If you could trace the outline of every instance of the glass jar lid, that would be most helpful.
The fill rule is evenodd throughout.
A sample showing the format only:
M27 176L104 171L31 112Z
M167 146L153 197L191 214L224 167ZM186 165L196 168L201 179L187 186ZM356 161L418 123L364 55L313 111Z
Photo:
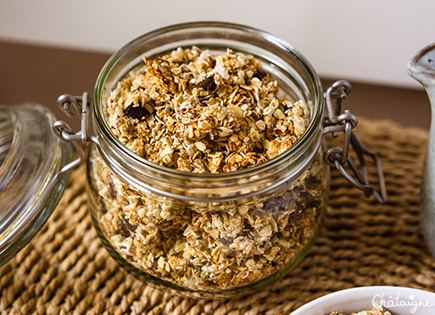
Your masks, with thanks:
M62 168L72 160L72 147L63 143L55 135L52 130L52 125L56 120L53 114L41 105L33 103L27 103L14 106L0 106L0 266L6 263L34 237L45 223L58 203L66 186L68 176L62 176Z

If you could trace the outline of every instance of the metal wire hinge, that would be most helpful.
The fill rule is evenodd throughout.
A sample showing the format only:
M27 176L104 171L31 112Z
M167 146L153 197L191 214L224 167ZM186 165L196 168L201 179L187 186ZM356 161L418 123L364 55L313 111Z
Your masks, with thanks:
M78 158L63 167L60 172L60 175L80 165L82 161L86 159L88 145L90 138L90 120L89 116L90 98L86 92L81 96L74 96L66 94L62 95L58 98L58 105L63 112L69 117L72 117L75 113L81 117L81 130L75 133L69 125L69 124L63 121L57 121L53 124L52 128L54 132L63 142L68 143L66 142L72 143L78 154Z
M346 99L351 90L351 86L349 82L341 80L334 83L325 93L327 115L325 115L325 122L324 135L331 133L333 137L337 137L340 132L345 133L342 147L332 147L326 150L324 157L325 161L332 167L336 168L349 182L359 189L362 190L367 197L371 195L381 204L387 203L387 194L385 182L380 159L377 154L367 149L352 130L358 125L358 118L346 109L343 114L341 110L342 101ZM369 181L368 168L366 156L372 159L376 168L377 178L379 190L372 186ZM359 163L359 168L349 154L352 147L357 156ZM345 167L347 165L352 173L351 175Z

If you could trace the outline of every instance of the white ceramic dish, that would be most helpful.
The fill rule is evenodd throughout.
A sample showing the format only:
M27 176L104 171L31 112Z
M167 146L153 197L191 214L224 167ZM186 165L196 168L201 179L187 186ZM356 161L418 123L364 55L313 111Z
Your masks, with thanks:
M296 310L290 315L323 315L328 314L334 311L338 311L347 314L360 311L373 309L373 304L378 304L382 305L384 310L388 310L394 315L435 315L435 294L427 291L403 287L383 286L370 286L368 287L361 287L344 290L332 293L312 301Z

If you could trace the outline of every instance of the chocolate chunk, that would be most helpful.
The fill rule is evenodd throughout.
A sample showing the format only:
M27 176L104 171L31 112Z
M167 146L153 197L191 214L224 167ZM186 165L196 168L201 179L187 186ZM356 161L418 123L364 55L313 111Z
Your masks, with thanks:
M228 245L233 243L233 240L228 238L219 237L219 241L224 245Z
M310 175L305 178L305 185L307 189L310 189L315 188L315 183L316 185L317 181L315 177L311 175Z
M257 77L260 81L261 80L268 75L267 74L267 73L261 69L259 68L257 68L255 74L254 73L253 77Z
M196 84L192 84L192 87L195 88L202 88L205 90L212 91L216 89L216 84L213 77L209 77L204 80Z
M129 237L130 236L130 232L124 223L123 222L119 231L120 234L125 237Z
M295 223L299 221L303 218L304 214L302 210L300 209L296 209L295 211L290 214L289 218L289 222Z
M124 110L124 114L128 117L132 119L136 119L141 120L145 118L150 114L148 110L144 107L140 106L135 106L132 104L125 109Z
M133 232L137 229L137 225L135 225L131 224L127 218L123 215L122 214L122 218L125 224L125 226L123 223L123 231L126 228L131 231Z

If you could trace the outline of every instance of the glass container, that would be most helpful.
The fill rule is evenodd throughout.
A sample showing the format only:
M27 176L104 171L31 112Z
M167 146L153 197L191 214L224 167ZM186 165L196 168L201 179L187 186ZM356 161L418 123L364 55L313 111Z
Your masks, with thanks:
M89 204L94 224L109 253L129 272L153 285L187 296L213 298L245 293L274 281L286 274L303 258L319 233L326 207L329 183L328 167L323 158L324 97L319 78L309 62L293 47L268 33L239 25L218 23L192 23L172 26L149 33L130 42L113 55L102 70L96 84L92 104L96 137L88 161ZM180 48L188 48L196 46L213 54L222 54L228 49L254 56L279 84L280 92L293 102L300 101L307 105L309 123L306 131L290 149L265 163L240 171L217 174L197 174L178 171L149 162L127 149L111 131L108 123L107 108L109 95L119 82L133 70L143 66L143 56L152 59Z
M0 105L0 266L2 266L24 247L37 233L47 220L59 202L68 181L68 176L62 176L69 171L67 165L71 162L73 153L71 145L67 145L53 135L52 126L57 119L44 107L38 104L27 103L9 107Z

